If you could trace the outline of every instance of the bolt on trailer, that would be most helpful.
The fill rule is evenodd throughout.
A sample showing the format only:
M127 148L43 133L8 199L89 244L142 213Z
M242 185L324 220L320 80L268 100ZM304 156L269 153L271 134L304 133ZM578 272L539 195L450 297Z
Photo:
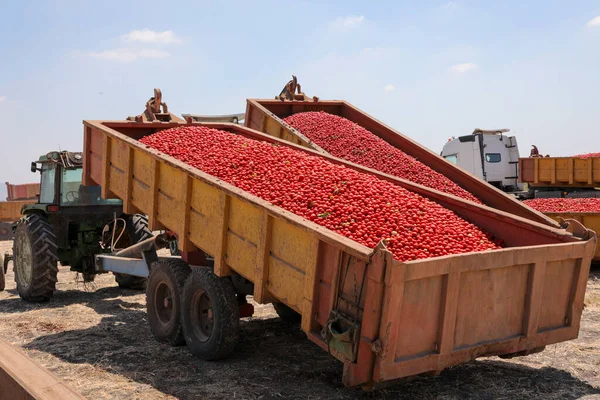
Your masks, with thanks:
M96 256L96 269L148 276L147 305L150 330L159 341L174 344L186 343L192 353L206 360L220 359L231 353L238 333L240 317L252 315L245 296L252 295L257 303L274 303L282 318L296 317L307 337L344 364L344 383L349 386L378 387L413 375L437 373L448 367L488 355L519 356L542 350L546 345L577 338L590 262L596 243L595 233L570 220L571 233L374 171L234 124L212 124L160 122L84 121L84 184L101 186L102 197L123 199L124 212L147 214L151 230L167 230L177 236L182 257L155 258L155 250L170 238L156 239L126 254ZM389 181L435 201L503 240L508 248L495 251L463 254L404 262L395 261L383 243L373 250L269 203L223 181L141 144L138 140L159 130L190 125L212 127L250 138L287 146ZM213 263L205 262L212 255Z

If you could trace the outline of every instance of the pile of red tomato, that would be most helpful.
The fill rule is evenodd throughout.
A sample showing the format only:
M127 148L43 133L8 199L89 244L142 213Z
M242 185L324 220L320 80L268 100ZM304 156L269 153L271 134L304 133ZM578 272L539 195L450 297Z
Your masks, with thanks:
M482 204L480 200L445 176L433 170L426 165L380 138L361 126L343 117L320 111L318 112L304 112L292 114L283 121L301 133L333 156L404 179L466 199Z
M541 212L555 213L580 212L600 213L600 198L536 198L538 199L525 200L524 203L533 208Z
M397 260L405 261L459 253L497 249L501 247L501 243L477 227L436 203L391 183L291 148L250 139L224 131L204 127L189 126L163 130L141 139L143 143L293 213L303 217L373 249L382 240L386 240L388 248Z

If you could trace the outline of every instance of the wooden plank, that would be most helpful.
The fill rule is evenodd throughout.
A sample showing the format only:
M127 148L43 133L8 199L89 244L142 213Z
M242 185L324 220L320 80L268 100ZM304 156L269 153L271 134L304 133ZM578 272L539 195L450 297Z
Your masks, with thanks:
M592 159L588 159L586 160L587 170L587 181L588 185L592 185L593 183L593 164Z
M574 160L573 158L569 158L567 162L567 166L568 180L569 184L573 184L574 182Z
M107 135L103 135L102 163L102 176L100 186L101 184L101 194L102 198L107 199L111 197L111 194L109 189L110 175L110 161L111 147L110 149L112 139Z
M527 338L531 339L538 331L538 324L543 294L544 281L546 270L546 262L542 260L532 264L528 286L524 323L524 333Z
M178 238L178 243L180 250L185 252L196 251L199 249L190 241L189 232L191 206L192 186L193 184L191 176L185 176L184 183L182 190L183 193L180 212L182 217L181 220L181 226L180 230L184 235Z
M456 327L456 320L459 292L461 274L459 268L454 268L454 270L447 276L445 284L444 293L442 324L440 331L439 348L439 354L445 354L449 353L453 350L454 344L454 335Z
M164 226L157 220L157 215L159 196L160 168L160 163L157 159L153 158L151 160L150 168L152 176L150 187L150 191L152 199L149 213L148 214L149 224L149 228L154 231L164 229Z
M68 386L54 375L27 356L21 351L0 338L0 400L11 400L15 399L24 400L84 400L84 397Z
M229 220L231 197L222 192L221 197L222 210L221 215L221 232L220 241L217 253L215 256L215 262L214 271L217 276L227 276L231 275L231 269L227 264L226 255L229 224Z
M133 147L127 145L126 164L126 178L125 195L123 199L123 209L124 213L128 214L132 214L136 212L135 208L132 206L131 202L133 179Z
M316 284L316 280L319 256L319 242L317 238L313 237L312 243L307 250L307 254L313 254L313 263L306 266L304 280L302 314L301 326L302 330L308 333L310 332L313 324L313 301L315 296Z
M261 304L268 303L272 296L269 296L266 287L267 287L268 273L268 260L270 249L272 230L272 217L264 210L259 228L259 240L257 244L257 258L255 266L256 270L256 274L254 282L254 300Z

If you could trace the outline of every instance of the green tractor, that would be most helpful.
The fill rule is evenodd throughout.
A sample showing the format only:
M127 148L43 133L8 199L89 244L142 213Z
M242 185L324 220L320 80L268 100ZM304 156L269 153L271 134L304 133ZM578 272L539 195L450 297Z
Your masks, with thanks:
M101 198L101 188L97 186L86 186L82 185L83 160L82 153L62 151L55 151L42 156L36 161L31 163L31 172L41 172L41 182L38 203L23 206L21 211L23 215L14 228L13 260L15 280L20 297L29 302L41 302L49 300L53 295L57 283L58 262L74 271L81 273L85 282L93 281L96 273L94 255L114 252L152 237L152 233L148 228L147 217L139 214L129 215L123 214L122 200ZM131 289L145 289L147 278L114 273L119 287Z

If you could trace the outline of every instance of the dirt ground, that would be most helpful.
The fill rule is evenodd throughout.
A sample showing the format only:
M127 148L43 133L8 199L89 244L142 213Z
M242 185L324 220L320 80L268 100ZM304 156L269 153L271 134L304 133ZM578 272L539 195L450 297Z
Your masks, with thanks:
M550 346L543 353L505 361L495 358L484 359L445 370L439 377L419 379L406 384L370 393L344 387L341 382L342 365L308 340L298 327L284 323L276 315L272 306L256 306L256 317L243 319L240 343L234 356L226 361L207 363L190 356L185 347L174 348L154 342L147 324L144 293L119 289L110 273L97 277L94 287L85 287L68 268L60 268L58 289L53 300L44 304L31 304L21 301L16 291L12 269L8 272L6 292L0 292L0 337L16 345L89 399L268 399L272 398L301 399L510 399L553 399L600 398L600 268L595 266L590 276L580 334L577 340ZM0 254L10 248L13 242L0 242Z

